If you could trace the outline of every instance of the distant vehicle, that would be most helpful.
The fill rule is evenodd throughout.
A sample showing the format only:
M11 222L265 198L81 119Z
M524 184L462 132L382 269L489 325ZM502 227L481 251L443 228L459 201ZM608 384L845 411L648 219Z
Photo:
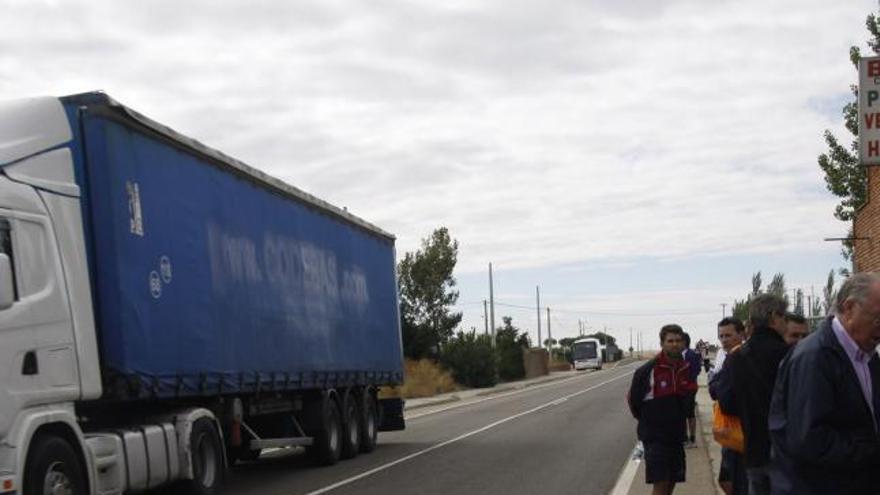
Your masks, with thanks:
M601 356L602 347L600 341L594 338L583 338L577 340L572 343L572 357L575 370L595 369L598 370L602 368L602 354Z

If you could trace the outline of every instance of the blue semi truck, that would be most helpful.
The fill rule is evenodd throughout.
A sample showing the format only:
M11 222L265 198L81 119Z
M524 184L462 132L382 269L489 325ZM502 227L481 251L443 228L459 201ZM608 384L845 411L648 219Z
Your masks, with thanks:
M256 459L265 448L303 447L319 463L328 464L375 449L379 429L403 429L402 400L377 398L378 387L401 384L403 376L393 236L363 220L162 125L97 92L58 98L34 98L0 103L0 494L122 494L178 482L191 494L216 493L226 470L235 461Z

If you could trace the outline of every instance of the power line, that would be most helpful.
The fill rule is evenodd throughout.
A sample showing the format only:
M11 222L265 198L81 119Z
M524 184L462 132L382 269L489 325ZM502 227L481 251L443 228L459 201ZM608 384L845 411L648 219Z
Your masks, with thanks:
M705 315L706 314L716 314L716 311L698 311L674 310L656 313L634 313L612 312L607 312L567 309L560 309L554 306L553 311L574 314L607 316L646 317L669 316ZM532 311L534 308L526 306L500 302L496 301L496 305L501 306L526 310Z

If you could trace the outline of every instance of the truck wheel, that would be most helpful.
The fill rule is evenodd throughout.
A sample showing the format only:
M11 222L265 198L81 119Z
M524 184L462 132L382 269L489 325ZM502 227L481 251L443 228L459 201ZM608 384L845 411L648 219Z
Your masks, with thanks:
M224 471L223 450L214 424L209 418L202 418L193 423L190 439L191 460L193 468L193 479L183 481L181 488L181 493L200 495L213 495L217 493L222 482Z
M355 394L350 394L346 397L344 409L344 432L341 458L348 459L355 457L360 451L360 434L361 428L360 413Z
M29 452L25 470L23 495L52 495L59 494L86 495L86 485L82 475L82 469L79 459L70 444L62 438L52 435L45 435L36 438Z
M378 420L377 405L375 400L371 394L365 392L362 407L362 418L360 432L360 448L361 452L368 453L374 451L377 445L378 427Z
M308 448L308 452L314 461L322 465L328 466L336 463L340 459L342 452L342 428L343 430L342 420L337 401L328 397L320 419L323 424L315 432L313 445Z

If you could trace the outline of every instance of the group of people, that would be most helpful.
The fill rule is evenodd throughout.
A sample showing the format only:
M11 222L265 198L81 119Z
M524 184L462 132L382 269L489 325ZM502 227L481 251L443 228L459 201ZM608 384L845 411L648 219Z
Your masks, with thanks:
M709 390L723 414L737 418L742 428L743 450L723 449L720 483L726 494L766 495L855 494L880 494L880 361L875 350L880 342L880 273L859 273L847 279L838 291L833 314L825 318L811 335L805 318L787 312L787 300L772 294L761 294L750 300L748 321L725 317L718 324L718 339L722 343L709 377ZM686 431L692 394L697 390L693 365L684 355L684 332L679 325L666 325L660 330L661 353L636 370L628 396L629 406L638 423L637 434L644 447L646 478L655 495L671 494L676 484L685 481L685 446L692 442Z

